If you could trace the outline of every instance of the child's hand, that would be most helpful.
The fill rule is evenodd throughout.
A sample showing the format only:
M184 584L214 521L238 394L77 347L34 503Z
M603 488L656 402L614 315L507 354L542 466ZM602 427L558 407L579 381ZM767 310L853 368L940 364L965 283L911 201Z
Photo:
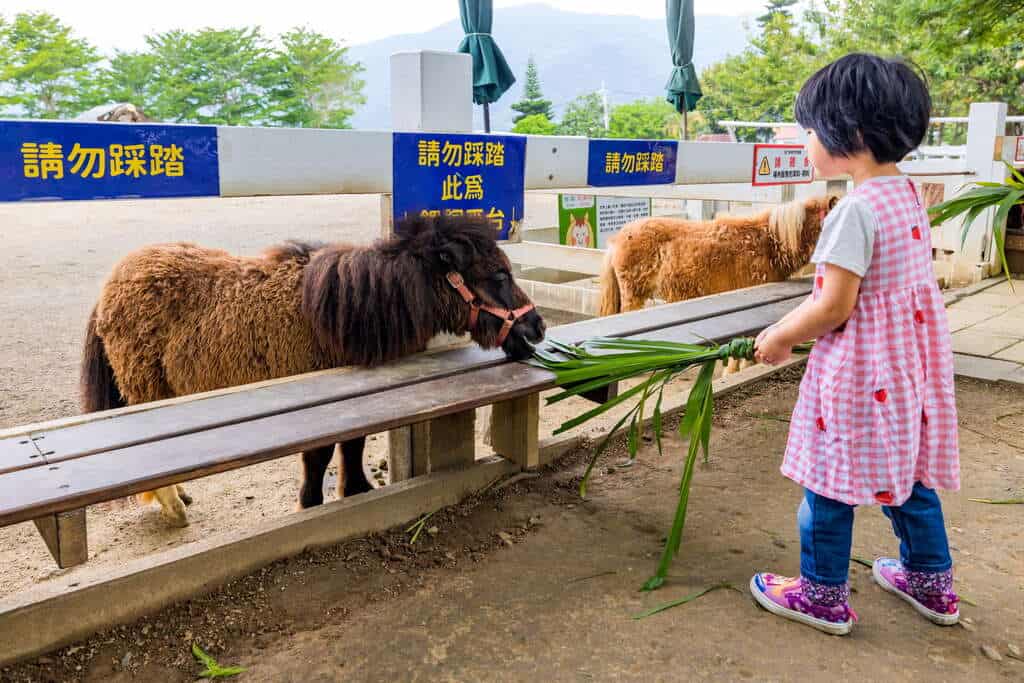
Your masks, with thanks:
M755 361L770 365L779 365L789 360L792 354L792 345L785 342L774 325L762 331L758 336L755 343Z

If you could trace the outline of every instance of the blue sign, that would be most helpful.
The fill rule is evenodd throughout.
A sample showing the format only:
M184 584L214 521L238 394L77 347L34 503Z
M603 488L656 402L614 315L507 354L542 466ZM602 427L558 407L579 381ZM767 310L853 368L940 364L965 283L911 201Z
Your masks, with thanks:
M210 196L219 196L219 173L216 128L211 126L188 126L141 124L22 121L0 120L0 201L59 199L70 200Z
M678 145L677 141L655 140L594 139L589 141L588 184L592 186L613 186L671 184L675 182Z
M472 135L460 134L394 133L393 154L393 209L396 220L408 215L473 215L485 217L493 222L499 239L508 239L511 232L516 234L523 217L526 138L521 136Z

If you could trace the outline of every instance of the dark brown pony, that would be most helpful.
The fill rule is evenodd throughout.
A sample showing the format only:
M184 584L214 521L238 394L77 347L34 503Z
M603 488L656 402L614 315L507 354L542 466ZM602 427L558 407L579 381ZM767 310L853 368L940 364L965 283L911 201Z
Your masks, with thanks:
M127 256L114 269L91 316L87 330L81 376L82 411L93 412L346 365L375 366L424 349L433 335L468 333L483 348L501 347L510 358L525 359L545 333L543 320L534 310L522 312L502 341L503 319L482 311L470 330L471 306L447 281L450 273L459 273L479 303L510 311L529 305L528 298L512 279L510 262L498 246L490 223L474 218L416 218L400 222L397 237L368 246L290 242L270 249L258 258L244 258L186 243L148 246ZM323 476L334 451L333 445L303 453L304 476L299 505L308 507L322 503ZM362 469L363 438L342 444L345 496L371 489ZM177 526L188 524L184 505L191 502L180 486L169 486L141 496L143 500L158 499L164 515Z

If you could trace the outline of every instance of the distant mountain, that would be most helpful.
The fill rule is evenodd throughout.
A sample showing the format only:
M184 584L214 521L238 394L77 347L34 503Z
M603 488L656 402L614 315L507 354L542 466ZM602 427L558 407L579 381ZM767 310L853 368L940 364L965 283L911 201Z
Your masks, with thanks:
M494 34L518 81L492 109L492 127L497 131L511 128L513 115L510 105L521 98L526 64L530 54L536 59L545 97L553 102L557 114L578 94L598 90L604 81L612 105L643 98L660 97L672 69L664 20L633 17L563 12L545 5L527 5L495 9ZM350 56L364 63L367 103L354 115L353 124L356 128L390 129L389 56L395 52L418 49L455 50L463 35L460 22L453 21L423 33L393 36L379 41L351 47ZM697 15L694 62L698 71L730 54L741 52L748 43L743 17ZM477 128L482 128L480 107L476 107Z

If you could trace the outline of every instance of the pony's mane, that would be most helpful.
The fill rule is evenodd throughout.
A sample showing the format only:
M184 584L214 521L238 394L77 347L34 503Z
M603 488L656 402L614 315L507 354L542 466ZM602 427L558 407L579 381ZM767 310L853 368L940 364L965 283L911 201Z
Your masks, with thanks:
M802 239L806 216L806 209L803 201L797 200L773 207L769 213L768 220L769 231L775 238L784 251L790 255L796 255L801 251Z
M454 293L440 283L449 267L442 259L442 252L458 251L467 262L474 262L496 251L495 232L487 221L471 217L416 217L399 220L396 235L367 247L355 248L345 245L331 245L315 250L303 274L302 312L312 326L318 342L331 364L374 366L423 349L430 338L439 331L453 331L468 318L468 310Z

